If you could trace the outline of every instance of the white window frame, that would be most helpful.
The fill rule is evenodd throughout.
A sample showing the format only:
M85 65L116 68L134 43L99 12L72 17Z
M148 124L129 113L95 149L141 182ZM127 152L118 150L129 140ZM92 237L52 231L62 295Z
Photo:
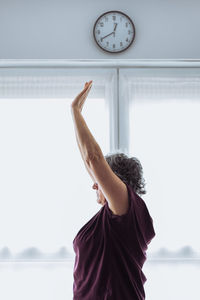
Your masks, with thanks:
M0 60L0 77L3 73L7 76L12 76L19 73L27 75L48 75L52 72L53 76L64 74L65 76L70 71L75 75L77 72L77 67L81 72L81 73L86 80L94 78L100 78L105 72L107 69L107 75L102 82L102 87L104 84L106 103L110 120L109 126L110 144L110 151L112 152L118 149L127 154L129 154L129 128L128 109L130 94L130 90L124 88L126 85L126 78L125 74L128 69L138 69L136 70L159 68L200 68L200 60L113 60L66 60L30 60Z

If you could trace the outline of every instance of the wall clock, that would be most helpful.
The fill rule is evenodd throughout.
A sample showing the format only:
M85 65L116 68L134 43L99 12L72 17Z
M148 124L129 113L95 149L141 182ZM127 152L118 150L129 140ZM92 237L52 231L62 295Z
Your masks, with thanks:
M122 52L129 48L133 42L135 37L135 27L133 21L127 15L120 11L108 11L101 15L96 21L93 28L93 35L96 42L99 47L105 51L112 53L117 53Z

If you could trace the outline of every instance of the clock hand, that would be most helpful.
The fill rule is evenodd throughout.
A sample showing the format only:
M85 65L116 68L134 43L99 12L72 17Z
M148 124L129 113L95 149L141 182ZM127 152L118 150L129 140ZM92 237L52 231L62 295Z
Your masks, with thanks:
M105 38L112 34L113 34L113 32L101 38L101 41Z
M118 24L116 23L115 22L115 27L113 33L114 33L114 37L115 39L115 34L116 28Z
M114 33L115 35L115 31L118 24L116 23L115 22L115 27L113 32L101 38L101 41L103 41L103 39L109 36Z
M115 24L114 33L118 24L116 22Z

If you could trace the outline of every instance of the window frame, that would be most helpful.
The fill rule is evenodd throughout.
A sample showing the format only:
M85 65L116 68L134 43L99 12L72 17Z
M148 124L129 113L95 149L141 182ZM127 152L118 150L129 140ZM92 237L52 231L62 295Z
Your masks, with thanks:
M145 68L151 70L155 68L192 68L190 69L200 68L200 60L153 60L149 59L145 60L104 60L100 61L96 60L87 61L75 60L77 61L69 60L25 60L0 60L0 76L4 74L6 76L29 75L33 75L35 76L52 74L54 76L65 75L71 72L75 75L80 75L80 69L83 78L91 78L91 76L97 76L96 79L101 81L101 77L104 85L105 91L106 107L109 117L110 153L120 149L123 152L129 155L129 114L128 114L130 99L130 95L131 91L127 85L129 70L134 69L142 73ZM107 74L104 79L105 74Z

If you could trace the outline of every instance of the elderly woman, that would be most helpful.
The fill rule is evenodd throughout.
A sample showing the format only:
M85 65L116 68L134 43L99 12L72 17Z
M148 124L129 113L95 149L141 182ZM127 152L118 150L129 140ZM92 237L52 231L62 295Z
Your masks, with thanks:
M86 168L94 183L92 187L97 190L97 201L103 206L78 232L73 242L73 247L76 255L73 273L74 280L73 287L73 300L145 300L144 282L147 280L142 270L143 265L146 259L146 251L149 243L155 235L152 219L145 203L138 194L144 194L147 192L143 188L142 167L137 158L128 158L125 154L116 152L117 153L104 156L99 146L89 130L81 113L86 98L92 86L92 81L85 83L85 87L82 91L71 104L71 111L74 124L77 142Z

